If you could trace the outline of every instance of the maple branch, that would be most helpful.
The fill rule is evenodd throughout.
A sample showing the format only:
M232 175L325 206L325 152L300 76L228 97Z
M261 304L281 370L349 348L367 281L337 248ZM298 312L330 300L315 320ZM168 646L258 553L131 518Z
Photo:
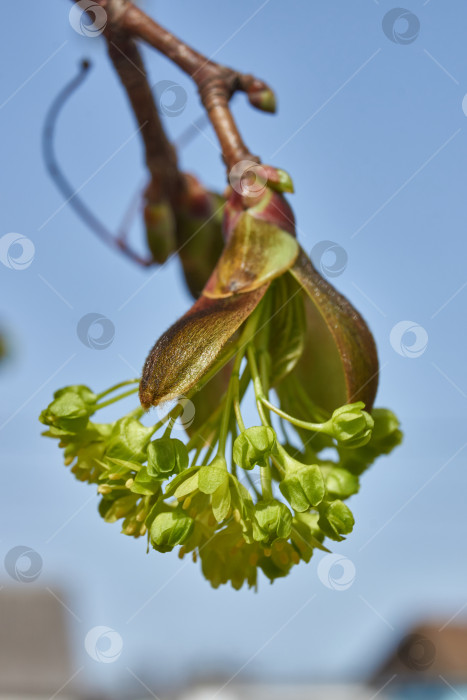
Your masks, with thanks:
M229 171L241 160L249 160L260 162L258 157L250 153L243 141L229 107L229 101L235 92L242 91L246 93L251 104L256 108L269 112L275 111L275 95L266 83L249 74L244 74L211 61L165 29L129 0L97 0L106 11L108 16L108 23L104 33L125 32L131 37L141 39L163 54L177 65L192 78L198 88L201 99L220 143L224 161Z

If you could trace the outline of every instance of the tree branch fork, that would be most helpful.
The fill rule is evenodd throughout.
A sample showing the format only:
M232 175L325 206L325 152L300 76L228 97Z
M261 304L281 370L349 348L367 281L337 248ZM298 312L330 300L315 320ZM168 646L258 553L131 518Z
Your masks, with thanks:
M128 49L132 39L140 39L154 48L180 67L197 85L201 100L219 140L223 156L228 172L238 162L244 160L260 162L259 158L251 153L244 143L229 107L229 101L236 92L240 91L246 94L252 106L263 111L275 112L275 99L273 91L265 82L249 74L244 74L210 60L168 31L129 0L96 0L105 11L108 19L104 34L109 42L125 43ZM137 65L143 61L135 61L127 53L127 58ZM87 11L92 16L92 7Z
M145 214L162 204L170 206L175 221L194 179L179 170L176 147L167 138L137 41L143 41L172 61L193 80L198 90L201 102L217 136L229 179L237 172L238 165L260 163L260 158L249 151L242 138L228 103L236 92L244 92L252 106L265 112L275 112L275 95L266 83L250 74L245 74L210 60L168 31L129 0L97 0L89 6L81 0L71 0L88 14L91 23L102 21L102 12L97 14L96 5L105 12L106 23L101 32L106 41L109 57L125 91L138 125L144 151L145 162L150 176L144 195ZM60 168L54 152L54 129L59 113L65 102L82 81L89 65L84 61L80 73L59 95L52 105L44 131L44 152L49 171L59 188L81 218L104 242L118 249L138 264L148 266L160 261L155 256L143 257L128 245L125 224L118 235L114 235L98 219L76 192ZM178 247L186 244L175 231Z

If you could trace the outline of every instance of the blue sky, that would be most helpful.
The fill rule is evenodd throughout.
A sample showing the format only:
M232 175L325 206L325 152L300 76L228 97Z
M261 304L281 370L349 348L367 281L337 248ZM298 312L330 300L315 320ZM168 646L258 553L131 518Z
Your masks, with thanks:
M119 527L101 522L91 488L75 481L63 466L56 444L41 437L37 417L57 387L83 382L98 390L135 375L154 339L191 304L176 259L157 270L144 271L103 246L64 203L45 170L41 154L41 127L51 101L86 56L94 63L87 82L66 106L58 128L57 151L74 185L107 225L114 230L144 176L135 123L107 59L102 38L80 36L70 25L66 0L49 0L47 13L40 2L19 0L5 5L0 114L2 150L0 236L13 232L30 238L36 251L31 264L21 271L0 263L2 298L1 322L11 345L11 356L0 371L2 390L0 434L4 474L1 498L2 559L13 546L28 545L41 554L44 568L33 586L58 586L73 613L68 615L80 676L108 688L132 680L127 669L167 679L219 668L233 674L245 663L245 673L284 679L355 677L367 673L411 622L430 615L444 623L467 603L465 491L467 485L465 429L467 374L462 343L465 339L467 180L467 117L461 106L467 91L465 40L466 6L462 0L404 0L404 8L419 19L419 30L408 44L391 41L382 29L383 18L395 5L387 0L246 1L234 3L182 0L143 4L163 24L215 60L262 77L275 88L280 108L276 117L253 111L241 94L232 105L248 147L265 161L290 171L297 191L289 199L296 213L301 243L308 252L321 240L332 240L348 254L345 270L332 281L365 315L377 341L382 369L377 405L390 406L400 417L405 435L403 445L364 476L361 492L350 501L357 523L353 536L333 549L353 561L357 578L344 592L327 589L317 578L317 559L272 586L262 579L259 592L210 589L195 565L181 563L175 555L145 555L145 544L119 535ZM164 119L167 131L174 139L203 113L190 80L156 52L143 48L152 83L170 79L185 88L188 102L180 115ZM180 153L181 166L221 192L226 179L214 135L209 126ZM120 633L124 650L116 663L99 665L86 654L83 641L89 628L105 624ZM103 351L85 347L75 333L79 318L93 311L110 318L115 327L115 340ZM416 337L409 332L391 345L390 332L401 321L412 321L420 346L414 357L405 357ZM137 241L142 233L137 223L132 233ZM2 570L2 584L14 583ZM406 31L402 18L394 31Z

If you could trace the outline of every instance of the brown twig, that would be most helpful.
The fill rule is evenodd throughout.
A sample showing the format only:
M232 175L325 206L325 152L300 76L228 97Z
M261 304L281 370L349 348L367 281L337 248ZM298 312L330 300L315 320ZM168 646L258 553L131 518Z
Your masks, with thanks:
M251 105L264 111L275 111L274 94L267 84L250 75L241 73L213 62L187 45L157 23L129 0L98 0L99 4L106 10L108 17L106 32L126 32L127 36L142 39L170 59L192 78L198 87L201 99L220 142L224 160L228 170L241 160L251 160L259 163L259 158L251 153L245 145L229 108L229 100L237 90L246 92Z
M166 137L147 77L145 67L136 44L126 31L120 29L112 19L118 11L120 4L119 0L107 0L106 9L109 20L105 30L109 56L126 92L139 127L144 146L145 161L150 175L150 180L144 194L146 203L155 204L166 198L175 209L185 190L185 179L178 169L176 150ZM61 169L55 154L54 145L54 130L60 112L67 100L81 84L89 67L89 63L85 60L78 75L62 90L54 101L45 122L43 140L44 159L51 176L70 204L83 221L108 245L118 249L135 262L143 266L149 266L155 262L152 256L144 257L133 250L126 242L128 222L126 215L124 224L117 235L112 234L108 229L87 206L74 189Z
M80 86L89 70L90 66L89 62L83 60L78 74L63 88L52 103L45 118L42 141L44 160L50 175L67 202L92 231L106 244L119 250L132 260L142 266L148 266L154 263L152 258L144 258L127 245L123 238L116 238L97 217L86 204L60 167L55 151L55 129L61 110L75 90Z
M144 193L146 204L153 205L168 200L176 216L186 188L186 177L178 170L176 150L166 137L138 47L134 39L142 39L174 62L194 80L207 114L217 134L228 171L241 160L249 160L259 162L259 158L249 152L242 139L229 107L229 101L236 91L244 91L253 106L264 111L275 111L274 94L266 84L250 75L243 74L209 60L163 28L129 0L97 0L87 11L93 21L93 7L97 4L106 11L107 22L103 33L107 43L109 56L126 92L139 127L144 146L145 161L150 174L150 181ZM127 244L125 227L118 235L113 235L78 196L61 169L55 155L53 142L55 125L61 109L68 98L83 80L88 64L84 61L81 73L67 85L52 104L44 129L44 151L46 164L56 184L81 218L105 243L120 250L132 260L143 266L154 265L154 258L141 256Z
M146 191L147 200L155 203L166 197L175 207L184 189L184 180L178 169L176 151L167 138L162 125L140 53L133 39L123 29L115 28L111 20L105 32L109 56L126 92L141 131L144 146L146 163L151 177L151 181ZM109 13L113 7L112 1L108 6Z

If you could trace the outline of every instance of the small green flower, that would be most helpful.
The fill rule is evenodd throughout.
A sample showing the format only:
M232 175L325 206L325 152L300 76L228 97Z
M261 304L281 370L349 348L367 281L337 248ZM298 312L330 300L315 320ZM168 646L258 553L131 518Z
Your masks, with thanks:
M153 432L153 428L146 428L135 416L129 415L118 420L114 423L110 437L107 444L106 456L123 460L132 460L140 462L146 461L147 457L147 447Z
M354 449L339 448L339 453L343 467L354 474L359 475L363 473L379 456L388 454L397 446L402 442L402 434L399 422L394 413L387 409L377 408L372 411L372 417L374 420L374 426L371 439L368 443L361 447Z
M338 541L345 539L342 535L351 534L355 523L353 515L348 506L339 500L330 502L326 502L321 505L319 509L320 515L318 523L323 533L332 539Z
M288 508L281 502L274 499L270 501L259 501L254 508L254 515L257 526L253 525L254 540L265 541L272 543L279 538L287 540L291 533L292 523L292 514Z
M157 480L153 475L148 473L148 469L146 467L142 467L136 474L135 478L131 480L131 482L128 486L133 493L147 496L161 493L161 481Z
M247 470L253 469L256 465L261 464L270 457L274 450L276 439L274 431L270 426L254 426L246 429L236 438L233 447L233 459L237 465Z
M150 528L150 538L153 545L157 548L171 549L175 546L183 543L189 538L194 526L193 520L181 509L178 508L170 511L157 514Z
M323 499L325 494L325 487L323 475L318 465L307 465L297 461L283 451L281 454L281 460L285 470L285 476L280 483L280 489L283 495L295 511L300 512L308 511L310 507L318 505Z
M85 428L88 422L89 417L94 413L97 397L88 387L81 385L69 386L54 393L54 401L40 414L40 421L45 424L59 429L70 434L74 434Z
M166 479L176 474L183 472L188 466L189 459L187 449L181 440L163 437L149 443L147 453L148 462L147 469L149 474L154 477L161 479Z
M359 478L347 470L336 466L331 463L321 465L321 469L325 480L326 489L328 493L341 498L346 498L358 492L359 488Z
M201 467L198 473L198 487L201 492L205 494L210 495L213 514L217 522L220 523L226 519L229 513L231 505L230 476L227 467L227 463L223 457L217 456L210 465Z
M374 421L370 414L363 410L364 406L364 402L357 402L352 404L348 404L337 409L333 413L329 423L332 429L332 434L342 446L355 448L360 447L368 443L371 438Z
M215 588L230 581L233 587L237 590L241 588L246 581L250 587L256 587L257 581L257 567L259 555L259 547L256 543L252 545L245 544L240 526L236 522L232 522L226 528L217 532L203 543L199 550L203 575L210 581L211 585Z
M65 433L52 427L42 434L53 437L57 437L64 452L64 461L66 466L71 466L71 470L78 480L90 483L96 483L99 479L103 469L101 464L112 429L112 425L95 423L88 421L86 428L75 434Z

